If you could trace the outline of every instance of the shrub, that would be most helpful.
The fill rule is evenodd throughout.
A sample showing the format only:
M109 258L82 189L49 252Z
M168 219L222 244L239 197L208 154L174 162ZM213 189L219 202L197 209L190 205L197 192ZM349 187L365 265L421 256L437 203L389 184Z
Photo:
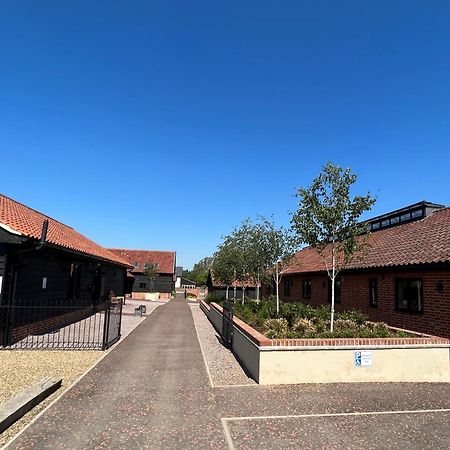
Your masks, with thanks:
M358 325L362 325L366 322L367 318L362 312L353 309L353 310L344 311L337 314L337 319L348 320L350 320L357 323Z
M214 292L211 292L210 294L209 292L205 298L205 302L209 304L210 303L214 302L216 303L220 303L220 300Z
M315 333L316 329L313 323L310 319L304 318L299 318L294 324L292 328L297 333L301 336L309 335Z
M321 318L322 320L329 321L331 320L331 314L330 310L328 306L323 306L315 308L314 309L314 317Z
M289 329L287 320L283 318L277 318L273 319L269 319L264 322L264 326L266 330L266 336L270 338L285 338L287 335Z
M336 319L334 322L334 329L336 333L343 332L350 332L354 334L358 331L359 327L359 325L356 321L349 319Z
M311 320L314 325L316 332L319 334L329 331L330 323L328 320L325 320L320 317L315 317L311 319Z

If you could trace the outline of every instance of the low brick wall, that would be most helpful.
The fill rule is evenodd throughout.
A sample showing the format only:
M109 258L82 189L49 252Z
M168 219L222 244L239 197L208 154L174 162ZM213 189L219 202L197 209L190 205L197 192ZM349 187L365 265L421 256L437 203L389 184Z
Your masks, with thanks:
M92 315L92 308L87 307L85 308L79 309L65 314L59 315L32 323L27 324L13 329L11 336L11 340L10 345L19 341L30 335L45 333L57 327L61 328L71 323L80 321Z
M168 300L172 297L170 293L153 293L137 292L133 292L131 296L131 298L141 300ZM150 298L152 297L156 297L154 299Z
M397 381L420 382L443 382L450 381L450 340L434 336L420 335L411 338L331 339L269 339L238 318L234 318L233 351L255 380L261 384L272 384L348 382L392 382ZM220 332L222 324L222 309L220 305L201 302L200 306L216 329Z

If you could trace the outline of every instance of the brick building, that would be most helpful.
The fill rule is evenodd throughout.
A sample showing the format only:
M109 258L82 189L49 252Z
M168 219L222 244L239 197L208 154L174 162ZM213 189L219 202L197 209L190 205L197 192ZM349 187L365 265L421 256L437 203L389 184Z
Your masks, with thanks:
M372 232L367 241L368 248L355 257L345 270L341 272L336 281L336 311L354 308L360 310L373 320L385 322L389 325L444 337L450 337L450 208L426 202L421 202L369 220ZM297 252L290 267L284 273L280 290L283 301L299 301L316 306L331 303L331 286L322 257L310 246Z

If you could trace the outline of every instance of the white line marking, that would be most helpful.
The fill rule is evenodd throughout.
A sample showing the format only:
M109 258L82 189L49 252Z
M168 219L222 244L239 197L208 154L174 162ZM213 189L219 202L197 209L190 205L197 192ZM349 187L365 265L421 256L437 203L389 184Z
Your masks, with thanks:
M251 387L263 387L255 382L254 384L243 384L225 385L215 385L212 387L217 388L232 388Z
M235 449L231 435L229 429L227 422L227 419L222 418L221 421L227 445L229 450L235 450Z
M126 338L132 334L134 330L140 326L157 308L157 307L146 316L144 320L140 321L133 330L132 330L107 350L102 352L103 354L98 361L97 361L89 368L65 390L62 392L26 425L3 446L0 450L5 450L18 438L51 407L67 393L71 390L92 370L113 350L119 346Z
M211 387L215 387L212 377L210 372L202 345L201 341L197 328L196 321L195 321L192 309L194 308L190 307L192 317L194 324L194 326L199 344L204 362L209 381Z
M442 412L450 412L450 408L445 408L441 409L412 410L375 411L363 412L335 413L310 414L292 415L255 416L235 417L234 416L220 419L227 422L232 421L239 421L262 420L285 419L308 418L331 417L359 416L378 415L386 415L393 414L391 415L412 414L437 413Z

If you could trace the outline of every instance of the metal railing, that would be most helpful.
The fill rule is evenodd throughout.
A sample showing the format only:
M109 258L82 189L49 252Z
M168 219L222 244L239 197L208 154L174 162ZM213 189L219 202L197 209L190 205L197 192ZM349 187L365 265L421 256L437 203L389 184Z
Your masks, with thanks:
M122 298L114 298L96 306L89 303L76 303L69 301L43 300L39 302L16 301L15 305L0 305L0 349L100 349L104 350L120 339L121 331Z

